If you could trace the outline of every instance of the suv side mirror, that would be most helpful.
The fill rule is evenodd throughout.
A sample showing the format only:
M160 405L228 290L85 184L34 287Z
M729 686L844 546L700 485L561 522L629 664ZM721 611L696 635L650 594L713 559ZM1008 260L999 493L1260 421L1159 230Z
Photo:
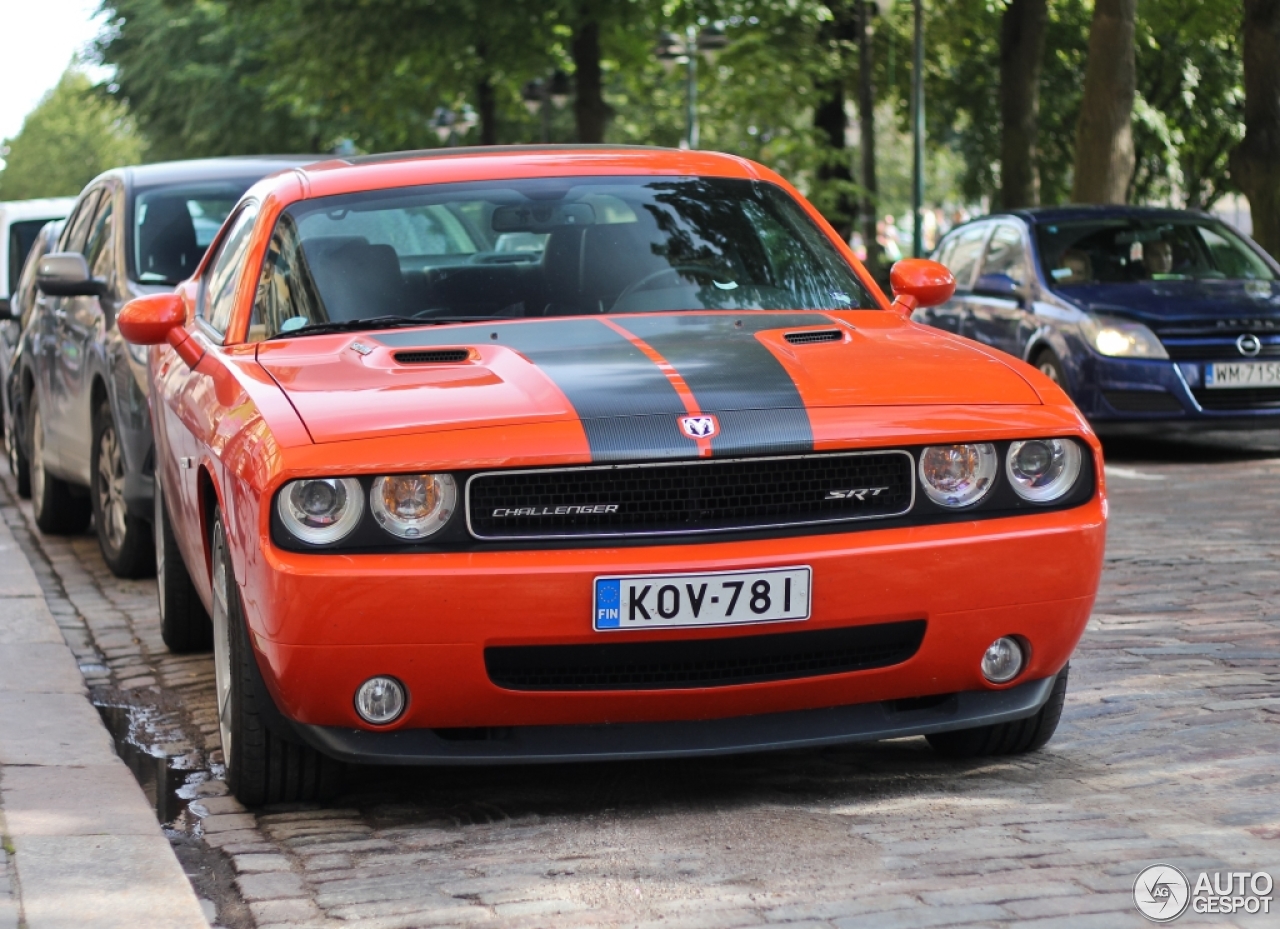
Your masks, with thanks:
M954 294L957 285L954 276L943 264L926 259L903 259L894 264L890 273L890 285L895 298L894 307L903 315L909 317L912 311L918 308L937 306L947 302Z
M47 254L39 260L36 271L36 283L39 290L50 296L102 296L106 291L106 282L93 279L83 255L73 252Z
M982 296L1016 300L1021 303L1020 285L1008 275L1001 273L981 275L975 283L972 291L975 296Z
M0 297L0 321L13 320L14 318L11 299L10 297Z

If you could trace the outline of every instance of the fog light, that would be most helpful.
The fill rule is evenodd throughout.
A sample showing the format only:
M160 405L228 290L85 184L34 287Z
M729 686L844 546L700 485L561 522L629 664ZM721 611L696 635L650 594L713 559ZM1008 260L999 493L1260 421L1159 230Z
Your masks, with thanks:
M406 705L406 691L401 683L390 677L379 676L370 679L358 688L355 698L355 708L363 720L376 725L385 725L392 722L402 714Z
M1022 670L1025 663L1024 647L1013 637L1001 637L993 642L986 651L981 662L981 670L985 677L993 683L1002 684L1014 679Z

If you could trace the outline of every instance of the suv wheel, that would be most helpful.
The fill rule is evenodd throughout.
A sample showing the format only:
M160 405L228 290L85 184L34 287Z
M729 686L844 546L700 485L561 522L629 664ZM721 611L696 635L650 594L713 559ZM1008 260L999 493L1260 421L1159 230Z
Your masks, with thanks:
M123 452L109 403L104 402L97 410L94 419L91 471L91 495L96 532L103 557L113 574L122 578L138 578L150 575L155 568L150 527L146 520L129 515L124 495L125 467Z
M177 654L206 651L213 646L213 632L210 618L199 598L178 548L162 491L161 483L157 477L155 485L155 516L152 529L155 546L155 562L162 638L170 652Z
M1034 362L1037 369L1065 391L1066 383L1061 361L1053 351L1046 349L1037 355Z
M43 532L51 534L78 534L87 529L93 510L88 499L74 494L69 484L47 473L44 463L44 431L41 411L32 398L30 420L32 457L30 465L32 507L37 527Z
M5 419L5 428L4 433L7 455L11 474L15 477L19 496L24 499L31 498L31 483L29 463L23 451L13 416L9 415Z
M1057 675L1048 700L1037 714L1022 720L975 728L927 735L926 739L934 750L947 757L964 758L1020 754L1038 750L1049 742L1057 728L1063 711L1069 673L1069 664Z
M312 749L280 734L269 722L271 715L279 715L264 684L247 632L238 587L233 574L221 516L215 512L212 531L212 581L215 690L223 758L228 785L237 799L247 807L273 803L321 800L335 795L341 787L342 765Z

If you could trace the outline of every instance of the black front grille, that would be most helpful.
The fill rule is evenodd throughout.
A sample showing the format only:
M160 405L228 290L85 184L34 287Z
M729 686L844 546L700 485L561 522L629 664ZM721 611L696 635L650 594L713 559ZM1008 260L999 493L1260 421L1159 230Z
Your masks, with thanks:
M1234 388L1230 389L1193 389L1193 395L1203 409L1215 411L1248 410L1280 408L1280 388Z
M1176 398L1163 391L1104 391L1103 395L1108 404L1120 412L1150 413L1169 412L1180 412L1183 408Z
M469 351L463 347L456 349L447 349L397 352L393 356L396 361L403 364L423 364L456 363L467 361L470 355Z
M833 330L813 330L793 332L789 332L784 335L784 339L789 343L797 345L832 342L841 341L843 337L841 331L832 329Z
M702 688L814 677L890 666L909 660L919 649L927 625L923 619L848 628L715 639L552 646L510 646L486 648L485 661L489 677L497 687L519 691L603 691Z
M467 486L469 529L479 539L537 539L702 533L871 519L902 515L912 508L914 487L911 455L900 451L730 460L484 473L472 477Z

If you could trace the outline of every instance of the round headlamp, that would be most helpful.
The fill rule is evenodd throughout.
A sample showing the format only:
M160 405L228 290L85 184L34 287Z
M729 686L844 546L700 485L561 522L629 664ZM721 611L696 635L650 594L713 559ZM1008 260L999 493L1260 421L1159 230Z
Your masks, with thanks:
M1040 503L1052 502L1064 496L1072 489L1081 471L1082 455L1077 443L1064 439L1043 439L1013 442L1010 446L1006 466L1006 473L1016 493L1025 500Z
M359 523L362 513L362 489L360 483L352 478L299 479L286 485L277 498L277 512L285 528L300 541L315 545L328 544L345 538Z
M456 496L456 484L452 476L447 474L416 474L378 477L373 481L370 492L370 509L376 521L388 532L402 539L419 540L434 534L444 527L455 508Z
M988 494L994 485L998 467L998 456L994 446L988 443L928 447L922 452L918 469L920 480L926 494L934 503L950 508L962 508L976 504Z

